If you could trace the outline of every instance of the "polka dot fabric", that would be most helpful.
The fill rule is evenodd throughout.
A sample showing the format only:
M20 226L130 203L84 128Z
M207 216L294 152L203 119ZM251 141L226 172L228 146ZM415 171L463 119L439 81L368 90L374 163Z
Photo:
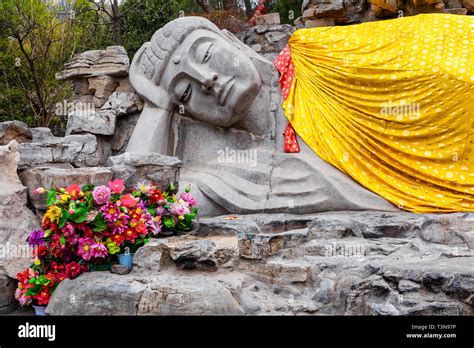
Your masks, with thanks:
M280 77L279 81L284 99L288 97L294 76L294 67L292 63L290 49L287 44L275 61L275 65L280 73ZM288 124L283 134L284 136L284 143L283 148L285 152L290 153L299 153L300 150L297 139L296 134L289 121Z
M281 73L280 82L285 100L283 104L286 116L297 133L320 157L347 174L364 186L403 209L417 213L474 211L474 17L448 14L426 14L415 16L348 26L297 29L275 64Z

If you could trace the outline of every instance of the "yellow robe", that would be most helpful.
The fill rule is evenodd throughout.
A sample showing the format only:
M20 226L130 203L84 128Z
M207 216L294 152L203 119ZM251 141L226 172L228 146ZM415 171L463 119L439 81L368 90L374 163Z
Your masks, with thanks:
M287 117L301 138L322 158L350 176L367 188L405 210L422 213L437 212L474 211L474 17L442 14L421 15L349 26L311 28L297 30L290 39L289 43L295 74L288 97L283 105Z

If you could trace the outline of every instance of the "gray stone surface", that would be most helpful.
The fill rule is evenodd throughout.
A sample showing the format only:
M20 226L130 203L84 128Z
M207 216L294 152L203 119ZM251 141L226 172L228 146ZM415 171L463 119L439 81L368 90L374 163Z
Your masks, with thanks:
M195 236L185 235L155 240L138 250L134 257L134 267L130 274L122 276L111 275L108 279L102 272L85 275L58 287L48 310L51 314L89 314L112 315L125 312L141 315L193 315L197 314L218 315L240 314L255 315L261 314L362 315L473 315L474 251L466 246L456 246L427 242L419 238L424 225L420 225L421 230L411 234L398 234L388 237L362 231L359 235L334 233L334 225L341 220L334 214L335 224L320 224L317 232L302 228L293 231L292 225L300 227L302 223L314 226L311 221L331 219L330 215L318 214L299 217L281 214L277 220L271 215L256 214L250 217L226 216L202 220L205 231ZM247 228L253 228L254 238L263 235L285 236L274 250L257 259L244 257L237 243ZM84 305L68 306L68 294L79 294ZM199 267L199 260L214 260L212 269ZM368 226L373 230L384 230L383 219L371 218L382 226ZM262 245L273 240L261 238ZM217 259L219 249L223 257ZM183 262L188 262L189 267L183 267ZM452 220L460 216L451 215Z
M91 111L87 112L79 111L68 114L68 120L66 130L67 135L78 133L90 133L100 135L113 135L115 132L116 120L117 116L114 110L103 110L99 111Z
M122 154L125 150L129 140L136 125L140 116L140 113L137 113L129 115L125 115L118 118L116 125L115 133L110 141L112 150L115 155Z
M67 187L72 183L82 186L90 184L97 185L106 185L112 178L112 173L109 169L102 167L95 167L75 168L68 164L49 164L45 165L38 165L27 169L21 173L21 181L28 189L28 197L31 204L37 209L42 210L46 210L46 194L39 195L32 193L36 188L41 187L45 189Z
M0 274L0 314L4 314L9 313L15 310L19 306L14 296L15 291L17 287L17 281L14 279L7 276L3 274Z
M19 144L14 140L7 145L0 147L0 182L0 215L1 219L0 228L0 273L15 279L17 273L31 264L31 250L27 242L27 238L31 230L40 228L39 220L27 207L27 190L21 183L17 174L17 168L19 160L19 155L17 151Z
M96 50L88 51L76 55L70 62L65 64L65 69L56 75L56 78L62 80L80 78L86 76L90 76L107 75L119 77L128 76L129 60L128 55L123 47L119 46L110 46L103 50Z
M120 178L125 181L125 185L130 188L134 186L138 182L146 181L151 182L156 182L161 189L167 189L170 183L178 184L179 180L181 161L175 157L161 155L157 153L136 153L126 152L122 154L108 158L108 166L116 178Z
M126 115L137 113L143 109L143 102L137 94L132 92L118 92L116 91L111 94L106 103L102 106L101 110L113 110L117 116L121 116Z
M55 163L70 163L77 167L96 166L105 160L101 156L97 138L91 134L71 135L63 137L48 137L37 142L20 144L19 148L20 156L19 168L22 170L38 164Z
M33 137L31 131L28 127L26 123L19 121L9 121L5 122L0 122L0 145L7 145L11 140L15 140L19 143L31 142Z

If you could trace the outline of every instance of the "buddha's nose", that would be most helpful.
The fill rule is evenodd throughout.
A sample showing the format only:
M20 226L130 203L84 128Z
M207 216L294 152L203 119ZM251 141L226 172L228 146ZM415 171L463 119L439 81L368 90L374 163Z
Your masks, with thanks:
M210 93L215 84L218 79L218 74L214 72L213 73L207 74L204 79L202 86L203 91L208 94L209 93Z

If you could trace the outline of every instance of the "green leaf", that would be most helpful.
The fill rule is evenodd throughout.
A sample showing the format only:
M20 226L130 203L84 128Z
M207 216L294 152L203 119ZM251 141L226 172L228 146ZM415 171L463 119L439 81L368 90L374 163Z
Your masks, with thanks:
M70 217L70 215L69 213L65 208L61 207L61 216L58 223L58 227L60 228L64 227L64 226Z
M48 207L53 205L57 203L57 195L56 190L52 189L50 189L47 194L47 197L46 204Z
M85 199L86 200L88 209L92 209L94 205L94 201L93 196L91 192L86 192Z
M80 223L84 222L87 218L89 211L87 208L81 207L80 209L79 207L71 217L71 220L76 223Z
M66 243L66 238L63 236L61 236L60 240L60 244L63 245L67 244Z
M95 186L96 185L87 184L89 185L86 185L82 186L81 190L84 192L88 191L89 192L94 190Z
M93 228L94 233L95 232L101 232L107 229L107 224L104 218L102 213L98 213L93 222L93 226L94 224L95 228Z
M175 222L172 216L165 216L164 218L163 216L163 221L164 225L168 228L174 228L175 226Z

